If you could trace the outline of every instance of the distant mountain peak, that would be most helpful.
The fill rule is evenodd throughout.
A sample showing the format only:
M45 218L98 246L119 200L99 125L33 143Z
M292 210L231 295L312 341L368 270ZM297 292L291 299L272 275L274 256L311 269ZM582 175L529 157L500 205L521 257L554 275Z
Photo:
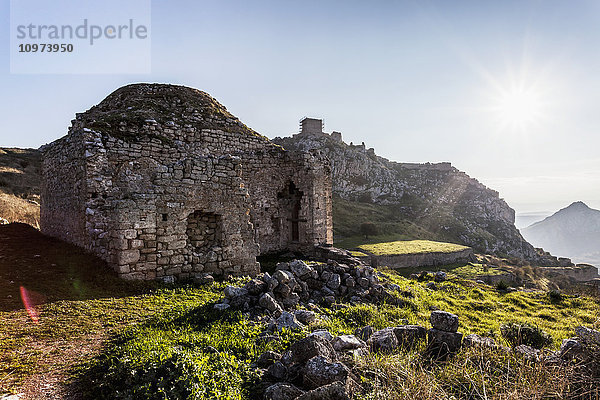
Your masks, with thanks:
M535 246L541 247L555 255L572 258L575 262L584 262L596 265L600 265L600 210L590 208L583 201L576 201L543 220L521 230L524 237Z
M566 209L571 209L575 210L580 209L585 210L590 209L584 202L580 201L576 201L569 205Z

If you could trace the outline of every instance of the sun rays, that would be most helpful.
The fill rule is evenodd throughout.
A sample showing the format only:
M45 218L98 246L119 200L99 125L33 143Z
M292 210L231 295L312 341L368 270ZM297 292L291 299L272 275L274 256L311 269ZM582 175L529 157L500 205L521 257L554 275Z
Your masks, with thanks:
M544 100L540 91L533 86L521 85L511 85L505 89L501 89L495 99L495 103L492 107L502 128L524 132L537 125L543 122L546 116L544 109Z

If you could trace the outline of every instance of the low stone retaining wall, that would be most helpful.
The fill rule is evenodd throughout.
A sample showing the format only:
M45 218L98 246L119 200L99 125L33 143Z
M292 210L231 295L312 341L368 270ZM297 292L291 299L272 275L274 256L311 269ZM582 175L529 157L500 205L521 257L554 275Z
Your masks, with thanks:
M384 255L379 255L369 254L372 267L385 266L395 268L420 267L424 267L446 265L460 263L465 263L474 260L474 254L472 248L468 248L460 251L446 253L438 252L410 254ZM361 251L366 253L363 249Z
M599 278L598 269L594 266L587 264L577 264L576 266L566 267L543 267L544 271L551 273L562 275L572 278L579 282L583 282L590 281L596 278Z

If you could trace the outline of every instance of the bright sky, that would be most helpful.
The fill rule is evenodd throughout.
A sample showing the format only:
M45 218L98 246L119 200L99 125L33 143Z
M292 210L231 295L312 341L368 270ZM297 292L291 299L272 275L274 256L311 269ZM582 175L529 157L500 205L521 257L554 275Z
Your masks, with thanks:
M152 1L152 74L143 75L11 75L9 71L9 1L3 0L0 9L0 89L0 146L37 147L63 136L75 113L88 109L118 87L131 82L164 82L188 85L209 92L250 127L269 137L288 135L298 130L298 120L305 115L325 118L326 130L342 131L346 142L363 142L391 160L410 162L447 161L499 192L517 212L555 211L579 199L594 208L600 208L600 113L597 108L600 103L600 1L580 1L348 1Z

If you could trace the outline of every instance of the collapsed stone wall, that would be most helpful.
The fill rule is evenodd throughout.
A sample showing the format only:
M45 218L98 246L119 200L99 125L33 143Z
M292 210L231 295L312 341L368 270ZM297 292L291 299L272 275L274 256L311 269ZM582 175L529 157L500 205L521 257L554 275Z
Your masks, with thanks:
M200 273L250 275L258 273L256 257L260 252L291 250L306 251L321 243L332 243L330 182L328 165L319 154L291 154L245 126L211 97L197 90L178 86L141 84L123 87L86 112L77 115L66 137L44 147L43 216L42 231L82 246L103 258L124 277L135 279L150 279L163 276L189 277ZM68 224L78 227L76 237L64 235L62 201L72 205L73 212L68 217ZM293 187L291 197L285 195Z

